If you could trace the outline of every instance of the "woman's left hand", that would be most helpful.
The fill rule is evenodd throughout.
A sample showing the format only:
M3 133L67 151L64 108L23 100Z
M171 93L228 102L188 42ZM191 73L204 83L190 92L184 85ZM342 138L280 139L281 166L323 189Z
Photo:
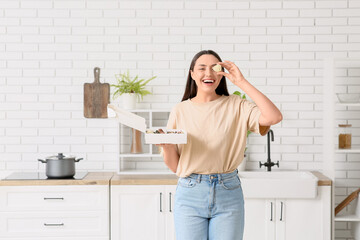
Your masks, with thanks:
M229 61L226 61L222 62L218 62L218 64L225 68L228 72L229 73L223 72L217 72L218 75L222 75L229 79L229 80L237 86L240 87L239 85L244 81L246 81L246 80L243 75L239 69L233 62Z

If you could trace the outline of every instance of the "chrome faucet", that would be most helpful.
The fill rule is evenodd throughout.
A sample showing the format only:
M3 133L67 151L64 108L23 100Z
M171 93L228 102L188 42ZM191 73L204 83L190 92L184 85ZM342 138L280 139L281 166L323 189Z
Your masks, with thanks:
M270 135L271 137L271 141L274 141L274 135L272 130L270 129L267 134L267 143L268 155L267 162L263 163L262 164L260 160L259 162L260 168L264 165L266 168L267 166L267 171L271 171L271 167L274 167L272 166L277 165L279 168L279 161L276 162L278 163L271 162L270 153Z

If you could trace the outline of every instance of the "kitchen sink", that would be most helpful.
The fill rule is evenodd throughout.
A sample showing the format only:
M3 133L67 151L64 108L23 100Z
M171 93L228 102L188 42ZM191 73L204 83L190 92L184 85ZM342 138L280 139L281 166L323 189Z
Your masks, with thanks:
M318 182L318 178L310 172L306 171L276 171L268 172L248 171L244 171L238 173L241 180L243 192L245 198L316 198L317 194Z

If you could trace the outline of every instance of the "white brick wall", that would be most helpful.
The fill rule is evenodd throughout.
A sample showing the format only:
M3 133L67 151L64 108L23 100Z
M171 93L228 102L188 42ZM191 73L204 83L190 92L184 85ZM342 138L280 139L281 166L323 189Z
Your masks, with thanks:
M145 97L139 107L160 108L169 108L180 101L183 93L187 69L194 54L203 49L214 49L224 59L235 61L249 81L266 94L283 111L284 121L273 127L275 138L272 149L272 160L279 161L282 169L321 169L322 59L327 56L350 57L360 57L360 4L358 0L252 1L239 0L183 1L148 0L142 1L104 0L67 1L0 0L0 177L12 171L32 171L45 169L35 160L61 151L86 158L78 164L80 169L115 171L117 165L115 124L109 120L83 119L83 83L93 81L93 67L101 67L101 81L115 83L114 74L127 69L141 77L158 76L148 87L155 94ZM342 179L337 188L337 203L353 190L344 186L359 183L360 162L354 157L343 158L342 171L336 174ZM257 161L266 159L265 137L251 135L249 140L250 168L257 169ZM337 239L350 239L347 224L337 224ZM347 72L354 84L358 83L359 73ZM344 114L349 119L359 118L356 111ZM238 89L229 83L230 92ZM357 92L358 88L348 90Z

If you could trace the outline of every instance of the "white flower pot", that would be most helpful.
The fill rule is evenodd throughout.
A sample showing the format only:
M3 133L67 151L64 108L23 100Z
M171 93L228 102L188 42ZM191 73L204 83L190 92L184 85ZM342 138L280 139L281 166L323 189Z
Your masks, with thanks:
M238 171L245 171L246 169L246 164L248 157L247 155L244 155L244 158L240 165L238 167Z
M135 93L126 93L122 94L122 103L123 109L135 109L136 107L137 97Z

